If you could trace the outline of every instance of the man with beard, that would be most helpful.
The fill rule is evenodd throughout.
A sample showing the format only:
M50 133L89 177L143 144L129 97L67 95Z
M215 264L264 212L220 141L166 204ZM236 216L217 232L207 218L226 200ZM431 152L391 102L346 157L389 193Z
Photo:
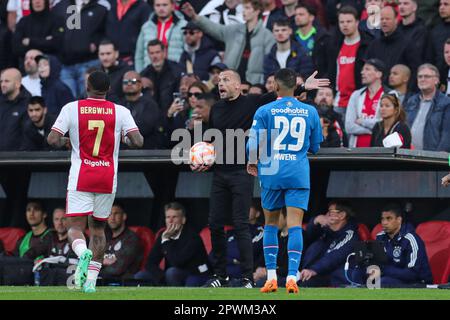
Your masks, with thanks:
M334 110L333 102L334 100L334 94L332 88L328 87L319 88L314 99L314 104L318 111L319 115L325 115L327 119L329 119L331 123L335 128L344 146L347 146L347 138L345 132L344 124L344 120L340 114Z
M127 215L124 210L122 205L116 203L112 206L111 213L108 219L108 225L112 231L112 235L110 239L107 239L106 248L103 264L103 268L101 274L103 278L122 278L137 272L141 261L143 252L137 235L126 226Z
M42 51L35 49L31 49L26 52L24 60L24 70L27 75L22 78L22 85L34 96L41 96L41 83L38 70L38 65L35 59L38 56L43 55Z
M27 122L24 128L24 135L21 150L26 151L47 151L53 149L48 144L46 139L56 119L56 116L51 114L47 114L47 108L44 99L41 97L35 96L30 98L27 110L30 121Z
M47 215L41 203L35 201L27 203L26 212L26 219L31 229L25 236L18 241L16 246L15 255L20 257L34 260L42 258L47 254L47 251L52 241L53 233L48 227L45 221Z

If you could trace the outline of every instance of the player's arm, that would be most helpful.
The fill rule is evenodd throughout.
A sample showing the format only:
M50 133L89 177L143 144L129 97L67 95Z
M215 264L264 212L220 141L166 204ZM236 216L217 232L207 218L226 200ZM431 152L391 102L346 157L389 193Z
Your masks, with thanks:
M66 137L64 137L61 133L56 131L57 130L52 129L47 138L47 141L49 145L54 147L57 148L61 148L65 147L70 148L70 139Z
M135 130L135 131L128 132L125 136L123 141L128 147L133 148L141 148L143 147L144 139L139 130Z
M313 110L313 115L312 119L313 123L311 132L310 141L310 147L308 151L314 154L316 154L320 148L320 144L323 140L323 136L322 129L319 116L316 110Z
M247 165L247 171L250 175L257 176L257 165L259 157L258 153L260 146L260 136L265 127L263 119L261 116L261 112L257 111L254 117L251 129L250 130L246 148L248 162Z

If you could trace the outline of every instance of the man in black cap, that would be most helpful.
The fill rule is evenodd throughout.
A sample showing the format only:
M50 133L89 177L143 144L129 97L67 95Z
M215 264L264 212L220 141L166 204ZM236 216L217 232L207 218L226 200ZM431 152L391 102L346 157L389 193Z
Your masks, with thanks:
M349 141L349 147L370 147L370 141L373 127L380 119L379 109L380 105L380 99L383 93L389 92L389 89L382 84L383 75L386 69L385 64L379 59L374 58L366 60L361 73L361 81L364 86L361 89L354 91L350 97L345 118L345 129L347 133Z
M209 79L207 83L206 84L211 93L213 93L218 99L219 95L218 87L219 79L219 75L220 73L229 68L224 64L219 62L210 66L209 66L208 70L209 74Z
M190 21L183 29L184 39L184 50L180 58L180 63L183 68L185 73L193 73L199 76L203 80L208 80L209 76L208 71L208 67L216 63L220 63L220 57L212 42L206 37L198 26L194 22Z

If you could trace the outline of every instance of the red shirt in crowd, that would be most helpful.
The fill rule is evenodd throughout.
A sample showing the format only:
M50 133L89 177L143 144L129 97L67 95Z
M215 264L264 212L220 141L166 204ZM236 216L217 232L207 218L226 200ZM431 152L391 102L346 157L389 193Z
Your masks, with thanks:
M351 95L356 88L354 73L355 67L355 63L357 51L360 45L360 40L357 43L349 45L344 42L341 48L337 58L337 80L336 78L338 97L337 106L346 108L348 104Z
M380 87L380 88L376 94L371 98L370 99L369 90L367 89L361 116L364 119L368 119L373 118L375 117L377 105L381 96L383 92L383 87ZM370 147L371 138L371 134L367 134L365 135L358 135L357 140L356 147Z

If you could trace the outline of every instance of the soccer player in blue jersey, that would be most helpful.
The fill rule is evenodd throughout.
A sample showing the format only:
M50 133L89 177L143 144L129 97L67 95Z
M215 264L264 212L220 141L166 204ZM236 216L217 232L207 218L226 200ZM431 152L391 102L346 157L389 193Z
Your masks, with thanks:
M249 174L259 177L261 188L261 199L265 217L265 225L263 242L265 262L267 270L267 280L261 291L265 293L277 291L278 287L276 271L278 248L277 228L280 212L283 207L287 208L288 242L288 276L286 280L286 289L288 293L298 293L297 274L303 249L302 222L303 216L308 207L310 185L308 152L317 153L323 138L319 115L314 107L298 101L294 96L294 90L296 86L296 73L290 69L280 69L275 75L276 88L278 99L259 108L255 114L247 145L249 160L247 170Z

